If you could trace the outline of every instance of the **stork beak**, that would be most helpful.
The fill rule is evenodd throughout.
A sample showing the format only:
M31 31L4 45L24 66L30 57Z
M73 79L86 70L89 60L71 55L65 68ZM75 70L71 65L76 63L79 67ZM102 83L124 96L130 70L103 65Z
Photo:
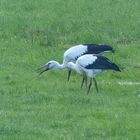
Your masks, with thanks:
M49 69L48 65L45 65L41 66L38 70L40 71L38 75L40 76L40 75L46 71L50 70Z

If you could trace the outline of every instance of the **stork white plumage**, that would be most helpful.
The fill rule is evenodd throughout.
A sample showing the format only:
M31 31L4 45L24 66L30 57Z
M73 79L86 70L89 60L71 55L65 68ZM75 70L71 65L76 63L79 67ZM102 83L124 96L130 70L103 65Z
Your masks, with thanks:
M97 83L95 77L95 75L101 73L106 70L109 70L120 71L119 67L114 63L109 60L109 59L104 56L88 54L82 56L77 59L76 63L70 62L67 64L67 67L78 72L79 74L80 72L83 76L82 82L81 85L82 86L85 79L86 81L86 76L87 74L90 78L90 82L87 93L89 93L92 83L92 81L94 81L96 89L97 93L98 92L98 88Z
M80 44L82 45L77 45L72 47L65 51L63 58L63 64L60 64L56 61L52 60L47 63L40 68L41 71L39 75L48 70L51 70L62 69L66 68L68 69L68 80L69 82L71 72L71 68L67 68L67 66L68 63L71 62L75 63L77 59L81 56L85 54L100 54L104 52L114 52L113 48L111 46L105 45L89 44Z

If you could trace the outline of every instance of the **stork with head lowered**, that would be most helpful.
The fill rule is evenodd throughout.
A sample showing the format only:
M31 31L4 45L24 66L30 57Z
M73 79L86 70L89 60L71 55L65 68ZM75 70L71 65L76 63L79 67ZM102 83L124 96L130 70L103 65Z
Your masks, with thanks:
M67 64L67 67L78 72L79 74L80 72L83 76L83 77L81 85L82 86L84 82L85 80L86 82L87 74L90 78L90 82L89 84L87 93L89 93L92 83L93 80L96 88L97 93L98 92L98 88L96 78L95 80L95 75L98 74L102 73L103 71L108 70L121 71L117 65L109 60L109 59L104 56L88 54L82 56L77 59L76 63L70 62Z
M83 55L88 54L101 54L105 52L114 52L113 48L112 47L108 45L104 45L90 44L79 44L81 45L77 45L72 47L65 51L63 58L63 63L61 64L54 60L52 60L47 63L40 68L38 69L42 71L40 73L39 75L45 72L46 71L50 70L63 69L67 68L68 70L68 81L69 81L72 69L68 67L67 66L68 63L71 62L75 63L78 58Z

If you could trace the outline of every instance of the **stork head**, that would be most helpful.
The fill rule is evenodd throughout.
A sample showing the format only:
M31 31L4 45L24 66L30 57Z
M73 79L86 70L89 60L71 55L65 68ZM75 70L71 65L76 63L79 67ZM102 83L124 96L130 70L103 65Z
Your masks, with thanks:
M44 65L39 68L40 72L39 75L40 75L46 71L56 69L58 69L59 63L56 61L52 60L50 61Z

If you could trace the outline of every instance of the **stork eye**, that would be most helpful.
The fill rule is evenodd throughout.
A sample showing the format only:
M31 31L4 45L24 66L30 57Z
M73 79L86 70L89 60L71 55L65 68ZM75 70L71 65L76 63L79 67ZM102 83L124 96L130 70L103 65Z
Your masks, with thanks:
M51 63L46 64L49 66Z

